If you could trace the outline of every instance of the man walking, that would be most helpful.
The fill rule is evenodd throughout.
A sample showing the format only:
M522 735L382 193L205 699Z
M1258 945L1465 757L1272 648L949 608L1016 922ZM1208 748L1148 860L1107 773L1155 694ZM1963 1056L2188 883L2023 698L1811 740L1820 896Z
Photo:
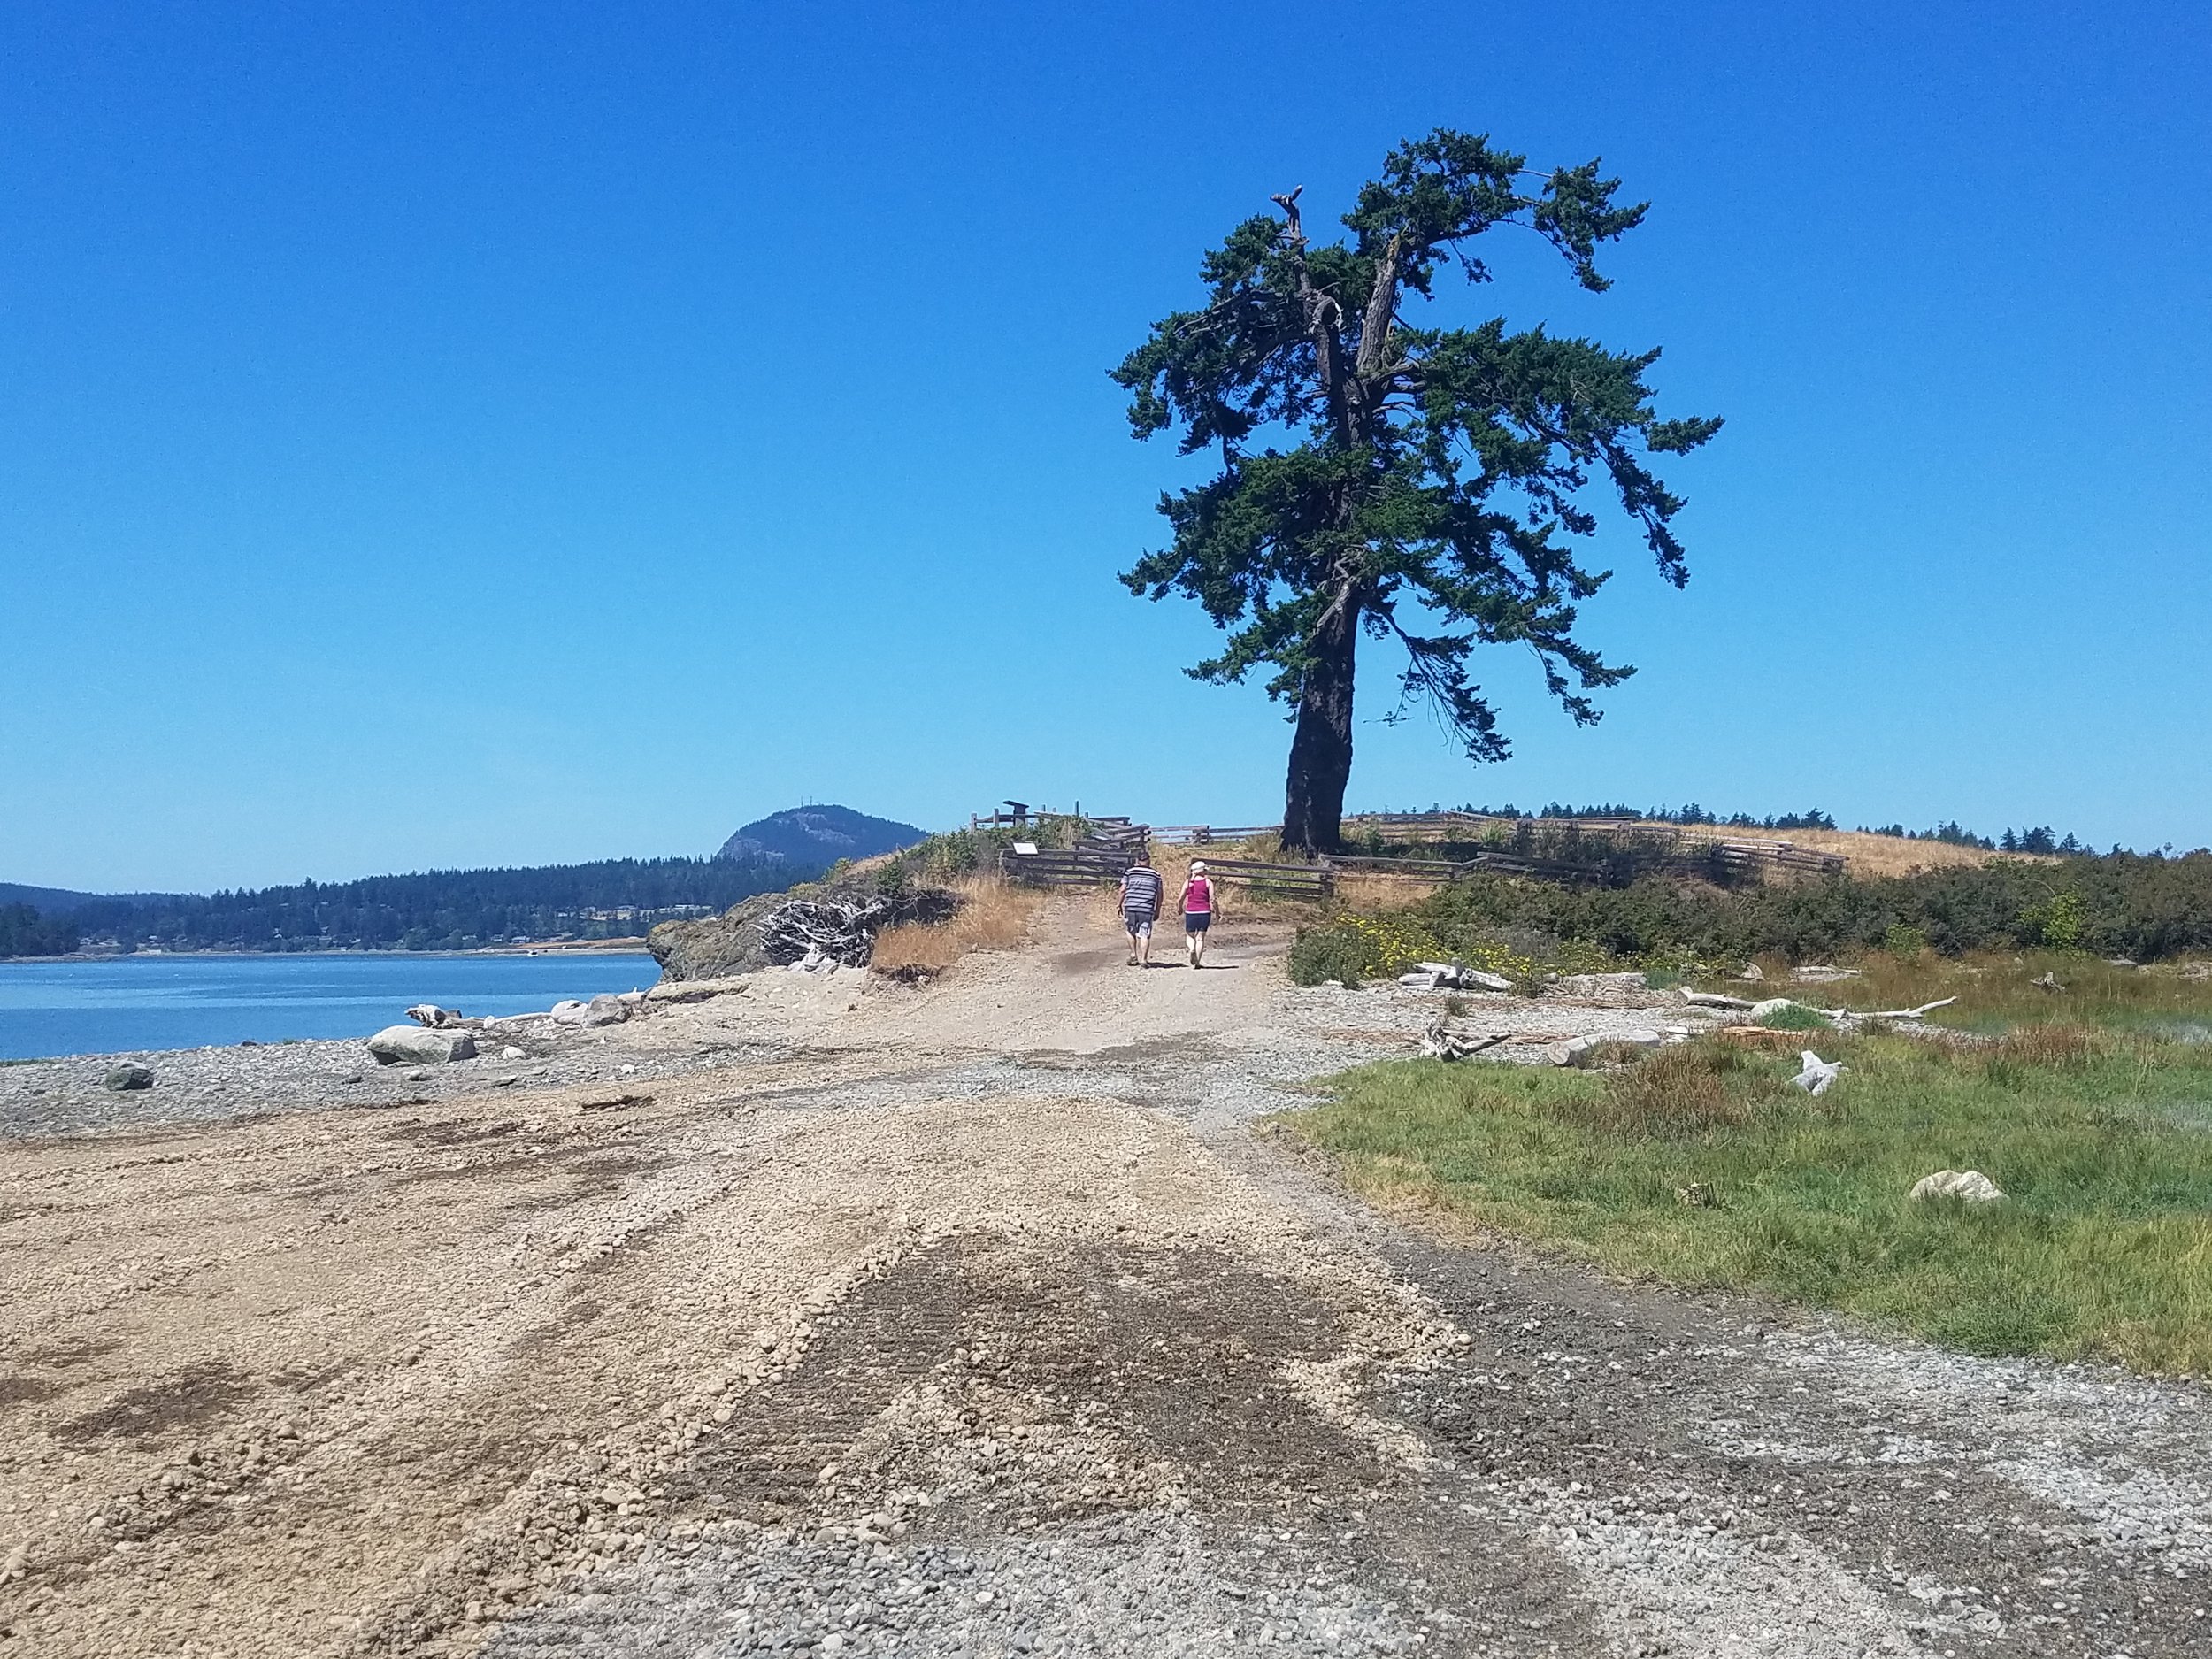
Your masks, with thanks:
M1133 864L1123 875L1120 890L1122 913L1130 941L1129 965L1148 966L1153 927L1161 907L1164 893L1164 879L1147 864Z

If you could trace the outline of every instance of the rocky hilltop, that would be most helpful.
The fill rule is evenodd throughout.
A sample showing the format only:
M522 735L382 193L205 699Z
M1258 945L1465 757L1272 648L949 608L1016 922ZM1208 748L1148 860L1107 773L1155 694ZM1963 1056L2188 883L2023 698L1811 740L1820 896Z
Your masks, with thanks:
M841 859L859 859L900 850L925 840L926 832L911 825L872 817L841 805L827 804L790 808L741 827L718 851L717 859L757 864L782 862L797 872L818 873Z

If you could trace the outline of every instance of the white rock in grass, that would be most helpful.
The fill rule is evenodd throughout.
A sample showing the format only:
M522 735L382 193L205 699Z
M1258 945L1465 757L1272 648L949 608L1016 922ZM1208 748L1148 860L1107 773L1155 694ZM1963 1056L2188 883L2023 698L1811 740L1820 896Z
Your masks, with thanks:
M1792 1080L1794 1085L1812 1095L1818 1096L1833 1084L1842 1070L1847 1069L1843 1062L1824 1062L1812 1050L1801 1051L1802 1069Z
M1910 1190L1909 1199L1923 1202L1940 1198L1956 1198L1970 1203L1985 1203L2002 1200L2006 1195L1989 1177L1978 1171L1955 1171L1947 1169L1922 1178Z
M1785 1010L1798 1005L1793 999L1786 997L1774 997L1754 1002L1747 1010L1750 1018L1755 1022L1766 1018Z

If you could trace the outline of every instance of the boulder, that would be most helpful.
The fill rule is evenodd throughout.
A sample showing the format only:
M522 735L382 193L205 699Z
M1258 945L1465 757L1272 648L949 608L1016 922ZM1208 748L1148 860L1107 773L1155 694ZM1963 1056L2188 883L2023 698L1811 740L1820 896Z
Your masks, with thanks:
M681 982L665 981L657 985L646 994L647 1002L652 1004L702 1002L724 995L744 995L750 992L753 984L749 977L732 978Z
M579 1023L587 1027L602 1027L625 1022L630 1018L633 1006L614 995L595 995L587 1005Z
M581 1001L565 1000L556 1003L550 1011L549 1018L555 1024L567 1025L579 1025L583 1024L589 1006Z
M1546 1055L1554 1065L1582 1066L1601 1048L1609 1046L1643 1050L1655 1049L1666 1044L1671 1039L1657 1031L1647 1029L1632 1029L1610 1033L1583 1034L1550 1046Z
M434 1030L411 1025L393 1025L377 1033L367 1041L368 1050L380 1065L444 1064L475 1058L477 1051L472 1034L465 1030Z
M527 1058L526 1051L518 1047L511 1045L502 1049L498 1057L503 1061L511 1061Z
M126 1062L111 1066L103 1080L106 1088L119 1092L140 1090L153 1087L155 1078L150 1069L142 1064Z
M1952 1198L1976 1204L1997 1202L2007 1196L1990 1178L1978 1171L1955 1171L1947 1169L1922 1178L1910 1190L1909 1196L1912 1201L1924 1202L1945 1198Z
M1747 1010L1752 1021L1755 1023L1791 1007L1797 1006L1793 999L1786 997L1773 997L1753 1002Z

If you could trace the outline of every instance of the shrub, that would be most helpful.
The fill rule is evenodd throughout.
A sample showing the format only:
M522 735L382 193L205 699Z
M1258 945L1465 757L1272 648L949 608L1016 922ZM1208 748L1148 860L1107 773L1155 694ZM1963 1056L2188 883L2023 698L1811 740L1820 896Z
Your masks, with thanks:
M1426 927L1401 915L1378 916L1347 915L1299 932L1289 953L1286 971L1294 984L1311 985L1334 979L1352 987L1371 978L1394 978L1423 960L1437 958L1444 947Z
M1486 872L1464 878L1416 907L1413 913L1448 950L1502 928L1526 928L1643 964L1689 957L1716 964L1765 956L1803 962L1853 950L1932 949L1952 956L1970 950L2057 948L2150 960L2190 950L2212 949L2212 851L2174 858L2123 854L2067 860L2064 888L2054 890L2052 867L2008 860L1866 879L1846 875L1732 889L1683 879L1647 875L1622 887L1555 885Z

